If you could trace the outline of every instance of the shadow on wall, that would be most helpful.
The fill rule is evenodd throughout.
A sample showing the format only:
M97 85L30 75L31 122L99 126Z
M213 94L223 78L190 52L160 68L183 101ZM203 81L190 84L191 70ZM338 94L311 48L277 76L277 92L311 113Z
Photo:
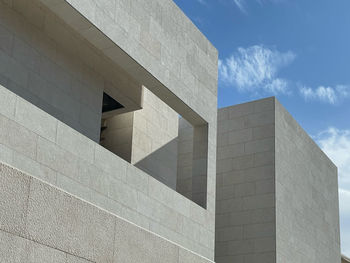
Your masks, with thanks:
M142 159L134 164L137 167L150 175L174 190L176 190L177 177L178 155L178 136L176 138L170 141Z
M195 138L194 127L184 119L179 118L178 136L147 155L140 160L134 163L135 166L166 185L204 208L206 207L206 198L202 196L207 194L206 165L201 165L201 161L196 163L197 159L194 153L195 149L194 142ZM198 177L198 170L202 171Z
M83 122L78 119L90 118L91 123L95 122L99 123L100 118L98 109L93 113L91 112L92 117L87 117L90 113L89 111L86 111L87 116L83 117L84 113L82 113L80 107L79 102L76 102L71 99L67 101L64 95L59 92L51 89L50 85L44 86L37 86L38 92L42 95L37 95L33 93L28 89L20 86L13 82L13 81L2 76L0 76L0 84L5 87L12 92L59 120L74 129L81 133L92 140L98 143L99 137L99 130L92 125L83 125ZM61 107L66 107L66 112L58 108ZM55 107L55 103L62 105ZM39 96L45 97L45 99L41 99Z

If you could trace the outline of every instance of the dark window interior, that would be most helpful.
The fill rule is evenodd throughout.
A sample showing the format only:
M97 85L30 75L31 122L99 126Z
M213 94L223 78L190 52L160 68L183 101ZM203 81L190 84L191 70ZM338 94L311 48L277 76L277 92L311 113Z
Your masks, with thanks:
M107 94L105 93L103 93L103 102L102 113L108 112L122 108L124 108L124 106L122 105Z

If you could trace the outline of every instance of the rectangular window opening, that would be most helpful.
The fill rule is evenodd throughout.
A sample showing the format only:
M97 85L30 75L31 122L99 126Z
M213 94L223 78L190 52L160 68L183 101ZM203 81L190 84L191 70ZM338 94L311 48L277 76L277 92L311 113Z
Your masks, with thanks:
M119 102L104 92L103 99L100 144L112 152L166 185L206 209L207 191L207 170L208 148L208 125L193 126L190 122L187 121L149 90L144 87L143 108L139 110L129 112L121 111L124 107Z

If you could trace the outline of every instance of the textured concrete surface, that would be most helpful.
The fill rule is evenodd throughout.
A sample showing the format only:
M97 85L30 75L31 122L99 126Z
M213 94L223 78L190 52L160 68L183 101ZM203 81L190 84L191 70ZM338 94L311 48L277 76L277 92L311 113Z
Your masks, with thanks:
M336 167L319 148L276 99L276 212L277 262L340 262L339 214L337 171Z
M0 210L0 262L8 263L17 262L81 263L88 262L127 262L131 263L146 262L167 262L182 263L189 262L208 263L212 261L199 256L159 236L152 233L71 195L8 166L0 163L0 191L1 195ZM11 212L24 220L13 220L12 216L3 217Z
M337 171L334 165L274 97L220 109L218 115L218 149L216 231L216 262L306 262L340 262L339 227L339 218L337 176Z
M0 107L0 160L45 181L61 188L68 192L77 196L162 236L184 247L209 258L213 257L214 251L214 215L147 174L84 136L28 102L0 85L0 93L14 100L13 108L13 114L8 114L9 118L2 114L3 109ZM24 106L29 115L33 112L41 115L51 123L56 135L53 142L51 132L39 135L34 127L21 125L15 113L24 111L19 108ZM7 216L20 220L20 216L11 213ZM11 212L16 213L16 209Z

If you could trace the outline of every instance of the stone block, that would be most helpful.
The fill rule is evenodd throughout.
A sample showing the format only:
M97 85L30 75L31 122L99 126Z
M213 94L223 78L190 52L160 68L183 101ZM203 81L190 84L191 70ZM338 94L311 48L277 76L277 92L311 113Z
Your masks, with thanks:
M274 123L275 121L274 111L266 111L268 112L263 112L247 115L245 119L245 125L244 123L245 128L249 128L254 127L261 126Z
M14 151L2 144L0 144L0 158L1 162L8 164L12 164L13 162L14 155Z
M5 231L19 235L23 235L25 233L26 225L26 217L28 200L30 185L31 181L29 177L23 177L21 173L18 171L2 164L0 164L0 222L0 229Z
M54 184L56 183L57 172L29 158L24 155L18 153L14 153L16 154L13 154L13 161L11 164L18 169L29 174L31 174L35 177L49 183Z
M179 248L179 259L178 263L185 263L189 262L194 263L211 263L212 261L206 258L202 257L187 250L182 248Z
M257 238L271 237L275 237L275 231L276 225L275 227L275 222L271 222L271 223L258 224L254 224L248 225L243 226L244 230L243 229L244 235L243 233L244 238L248 239Z
M135 210L137 209L137 191L129 186L125 183L119 180L114 180L110 181L108 196L112 199L125 205L126 206Z
M101 146L97 145L95 147L94 163L96 166L110 174L114 178L121 180L125 182L126 180L126 162L118 157L114 154Z
M6 232L0 231L0 252L1 262L24 262L33 263L37 262L60 263L66 263L66 255L64 252L48 247L42 245L37 243L23 238Z
M243 239L243 226L233 226L231 227L227 227L218 229L218 230L216 233L216 242L222 242L234 240L239 240Z
M50 141L39 137L36 160L40 163L48 167L65 175L74 178L78 174L79 166L79 159L72 154L66 151Z
M4 52L8 54L11 53L13 45L13 34L9 31L0 23L0 40L1 38L0 45L0 49L4 51Z
M79 133L68 126L58 121L57 132L57 144L64 149L79 157L80 158L92 163L94 159L94 149L95 145L93 141L83 136Z
M173 244L169 242L142 229L134 227L128 223L120 221L117 221L115 231L114 260L117 262L128 262L132 263L145 262L145 263L150 262L151 263L164 262L168 263L172 262L177 263L179 255L179 249ZM131 254L130 251L134 251Z
M256 140L272 137L275 135L275 125L273 124L269 124L267 125L261 126L253 128L253 139Z
M0 142L9 148L25 155L32 159L35 159L38 137L37 135L29 130L13 121L8 119L2 115L0 115Z
M228 143L231 144L237 144L247 142L252 140L252 129L242 129L244 130L234 131L230 132L228 136Z
M246 142L245 145L245 153L247 154L263 152L269 151L273 151L274 149L274 139L268 138L266 139L265 139L254 141Z
M67 253L67 257L65 262L68 263L88 263L93 262L79 257L68 254Z
M55 142L56 140L57 124L57 120L45 112L37 108L33 107L33 105L21 98L18 98L17 100L15 121L19 123L27 128L32 131L46 139Z
M12 119L14 118L16 103L16 95L12 93L0 84L0 112L6 117L10 119Z
M76 256L99 262L111 262L113 257L113 251L115 219L111 215L96 208L54 188L34 180L32 183L28 206L27 223L26 231L28 236L33 240L54 248L65 251Z

